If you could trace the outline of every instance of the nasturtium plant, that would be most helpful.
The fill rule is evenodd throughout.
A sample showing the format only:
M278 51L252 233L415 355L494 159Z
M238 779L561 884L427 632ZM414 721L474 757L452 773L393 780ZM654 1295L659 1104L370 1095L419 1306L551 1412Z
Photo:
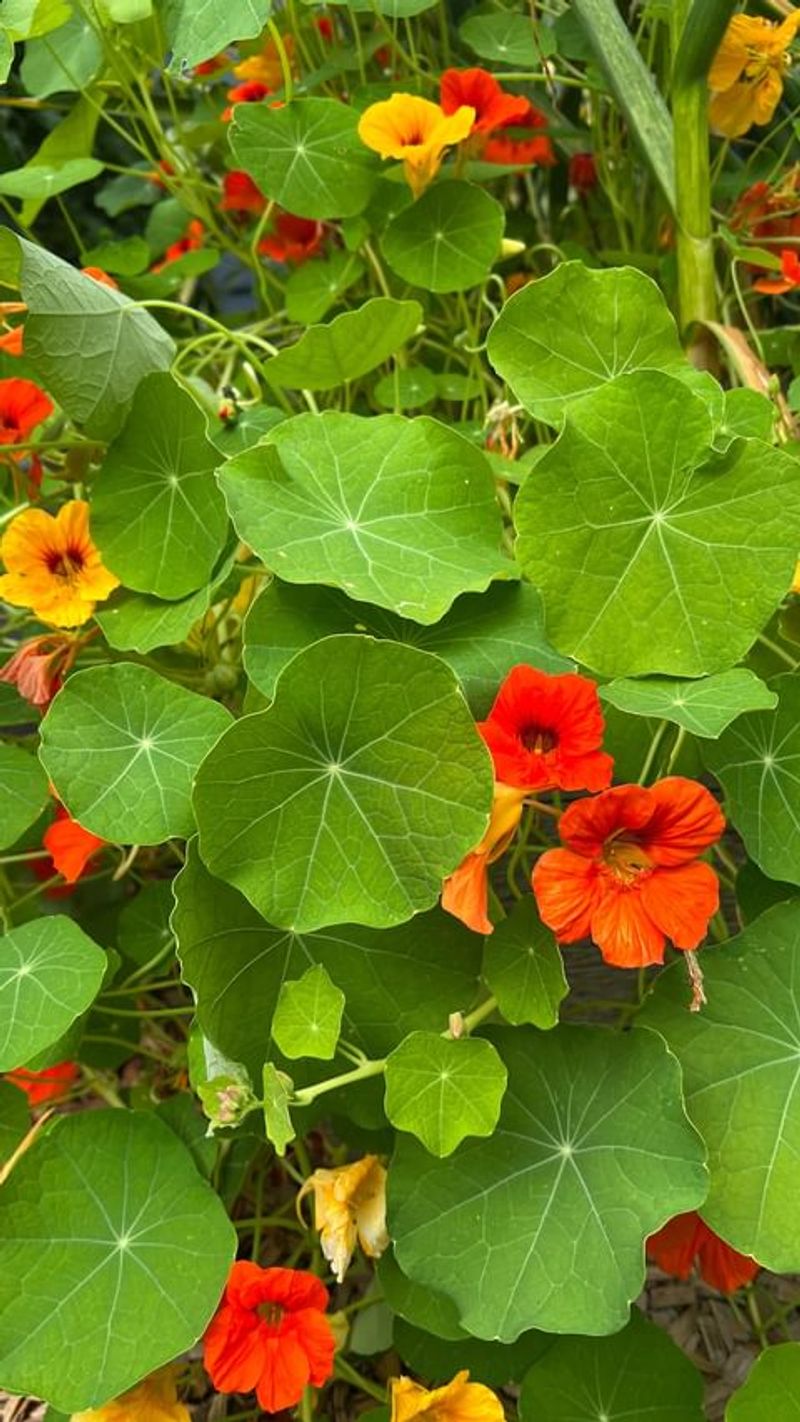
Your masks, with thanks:
M496 1126L507 1079L506 1067L490 1042L475 1037L460 1041L422 1032L415 1032L406 1037L387 1059L385 1071L386 1088L385 1109L389 1121L400 1130L412 1132L434 1156L449 1156L466 1136L491 1136Z
M725 1416L726 1422L754 1422L768 1415L777 1422L794 1422L800 1415L800 1346L796 1343L783 1343L767 1350L754 1364L744 1384L735 1392L728 1405Z
M454 181L430 189L419 201L396 216L383 233L381 245L387 264L404 280L433 292L461 291L477 285L486 278L497 256L503 232L503 211L499 204L479 187L462 181Z
M2 787L3 817L0 823L0 847L5 848L13 844L38 817L48 802L48 789L45 775L37 759L22 748L10 744L0 746L0 787Z
M271 1032L274 1040L283 1054L290 1058L310 1056L329 1060L334 1057L339 1036L346 997L331 979L324 965L320 963L308 968L300 979L283 981L272 1019Z
M0 1070L6 1071L22 1066L59 1039L78 1016L90 1006L100 988L106 969L106 955L71 918L61 915L55 915L38 920L31 920L3 937L3 960L0 966Z
M357 118L352 108L329 97L298 98L282 107L240 105L234 117L230 143L235 161L250 175L266 196L300 217L318 219L349 217L362 211L369 199L377 168L373 158L357 138Z
M417 301L399 301L384 297L376 297L356 310L340 314L326 324L311 325L295 344L276 354L265 366L266 376L273 386L316 390L329 390L362 376L381 365L399 350L417 329L423 311Z

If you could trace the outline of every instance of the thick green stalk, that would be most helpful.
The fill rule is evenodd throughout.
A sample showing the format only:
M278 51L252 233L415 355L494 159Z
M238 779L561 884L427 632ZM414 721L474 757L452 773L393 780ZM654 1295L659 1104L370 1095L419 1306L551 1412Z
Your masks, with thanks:
M686 72L676 66L673 75L672 102L675 166L675 205L678 275L678 303L679 325L684 336L692 341L691 354L697 365L707 367L715 362L715 347L712 336L703 323L717 320L717 303L712 233L707 78L704 72ZM692 0L673 0L671 21L673 58L678 55L685 22Z

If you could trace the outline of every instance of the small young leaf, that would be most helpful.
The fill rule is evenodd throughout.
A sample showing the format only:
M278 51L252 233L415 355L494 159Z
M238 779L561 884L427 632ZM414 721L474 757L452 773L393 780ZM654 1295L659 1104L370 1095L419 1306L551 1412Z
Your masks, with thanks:
M749 669L737 668L692 680L681 680L659 677L639 679L618 679L600 688L600 697L625 713L670 721L707 740L718 738L730 723L745 712L776 707L778 699L776 694Z
M286 1074L280 1071L270 1062L266 1062L263 1067L263 1105L266 1135L275 1147L278 1156L285 1155L287 1145L295 1139L296 1134L288 1108L292 1092L292 1081Z
M68 1028L93 1002L102 984L107 964L106 953L71 919L60 914L32 920L0 938L0 1071L9 1071L24 1065L62 1036Z
M543 1030L555 1027L559 1017L559 1005L569 991L560 950L551 932L540 921L533 896L529 895L517 902L509 915L499 923L485 942L483 974L491 993L497 998L499 1009L507 1021L515 1025L529 1023Z
M430 1032L416 1032L409 1035L390 1055L386 1062L385 1110L388 1118L399 1130L413 1133L431 1153L440 1157L450 1155L467 1136L490 1136L495 1129L507 1080L506 1068L492 1044L481 1038L449 1039Z
M333 982L322 963L309 968L300 979L283 982L272 1021L272 1036L282 1054L291 1059L309 1057L331 1060L334 1056L339 1037L346 996Z
M290 320L305 324L320 322L327 312L349 288L359 280L365 269L364 261L356 254L336 249L328 258L306 263L293 272L287 280L285 289L286 311Z

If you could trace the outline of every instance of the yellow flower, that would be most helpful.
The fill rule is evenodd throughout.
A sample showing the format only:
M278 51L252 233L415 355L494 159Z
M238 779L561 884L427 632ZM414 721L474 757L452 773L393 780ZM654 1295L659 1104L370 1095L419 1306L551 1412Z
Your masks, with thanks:
M461 106L452 115L446 115L439 105L415 95L396 93L389 100L371 105L362 114L358 127L359 136L364 144L385 158L403 160L406 179L415 197L419 196L438 171L444 151L448 146L459 143L469 135L475 119L475 109L469 106Z
M386 1170L374 1155L368 1155L357 1162L333 1169L317 1169L304 1184L298 1196L298 1204L309 1191L314 1193L315 1226L319 1232L322 1249L338 1281L342 1282L357 1241L369 1258L379 1258L389 1243L385 1220L386 1200Z
M275 42L271 37L260 52L250 56L234 66L233 72L240 80L262 82L272 92L282 87L284 77L279 52ZM291 66L294 52L294 38L287 34L281 37L285 54Z
M733 138L746 133L753 124L765 125L772 117L782 94L784 73L790 61L788 52L800 25L800 10L795 10L779 24L755 16L735 15L731 21L709 72L709 83L712 93L710 116L712 126L726 137Z
M153 1373L126 1393L97 1409L73 1414L71 1422L191 1422L188 1408L177 1400L176 1375L181 1369L172 1364Z
M119 579L105 568L89 532L88 503L74 499L62 506L55 517L40 509L27 509L12 521L0 541L0 555L8 571L0 578L0 599L15 606L29 607L41 621L62 627L74 627L85 623L93 614L96 603L107 598L119 584Z
M391 1389L391 1422L410 1422L414 1419L422 1419L426 1422L503 1422L504 1414L502 1404L492 1391L483 1384L469 1382L469 1372L463 1369L447 1385L431 1390L426 1389L406 1377L393 1379Z

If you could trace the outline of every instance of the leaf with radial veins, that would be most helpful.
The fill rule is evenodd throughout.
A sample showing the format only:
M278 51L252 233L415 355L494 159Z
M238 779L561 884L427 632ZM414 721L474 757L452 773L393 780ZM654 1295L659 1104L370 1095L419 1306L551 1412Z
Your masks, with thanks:
M725 1422L790 1422L800 1422L800 1343L790 1342L766 1348L755 1361L744 1384L730 1399L725 1414Z
M493 1029L487 1035L502 1053L509 1075L498 1128L489 1141L467 1142L448 1160L433 1160L419 1144L400 1137L391 1168L389 1227L400 1268L411 1278L447 1294L458 1304L462 1326L477 1336L512 1341L526 1328L597 1335L621 1329L645 1279L643 1240L676 1213L698 1207L708 1189L701 1142L683 1110L679 1067L656 1034L639 1030L623 1035L596 1028L560 1027L545 1034L526 1028Z
M516 578L515 568L502 550L502 522L489 466L480 450L436 420L386 415L369 419L330 410L322 415L300 415L278 426L264 443L229 461L219 475L236 531L286 582L334 584L350 595L426 624L438 622L461 592L485 589L494 578Z
M413 1032L387 1058L385 1070L385 1109L388 1120L399 1130L414 1134L434 1156L449 1156L467 1136L491 1136L495 1128L507 1082L507 1071L493 1044L481 1038L467 1037L457 1040L429 1032Z
M294 215L318 220L353 216L362 211L368 201L377 175L378 159L362 143L357 132L359 114L354 108L334 98L301 98L274 109L270 105L235 104L230 139L236 165L249 173L264 194Z
M103 560L127 588L166 599L183 599L210 580L229 528L225 502L213 474L220 457L205 435L205 418L192 398L168 373L154 373L139 383L125 426L106 452L91 504L91 531Z
M532 894L516 902L507 917L503 919L485 941L483 975L490 992L496 997L499 1009L507 1021L515 1025L529 1023L545 1031L558 1024L559 1006L569 990L560 949L551 931L541 923Z
M340 1032L346 996L331 979L324 965L318 964L306 970L300 979L286 981L282 984L272 1021L272 1036L282 1054L292 1059L306 1057L331 1060L335 1054Z
M319 391L334 389L369 372L389 359L417 331L423 311L417 300L401 301L385 297L374 297L352 311L345 311L328 323L310 326L294 344L283 349L265 364L264 373L273 386Z
M800 463L759 440L736 440L724 455L711 457L712 421L704 400L664 372L641 371L617 379L572 405L559 439L529 472L516 500L517 556L524 573L543 593L548 634L558 649L607 677L654 673L694 677L725 669L746 652L790 586L800 542Z
M199 764L232 720L229 713L218 703L170 683L151 669L128 662L87 669L72 675L57 696L42 723L40 758L62 801L85 828L106 839L121 843L157 844L172 836L185 836L192 833L191 786Z
M800 1269L800 1221L797 1210L797 1162L800 1150L800 903L793 901L769 909L728 944L703 950L701 957L707 1002L700 1014L687 1013L687 987L683 966L677 963L660 977L641 1017L663 1035L682 1067L688 1113L705 1141L709 1151L710 1191L701 1211L704 1218L728 1243L778 1273Z
M47 780L37 758L21 747L8 744L0 746L0 795L2 799L2 819L0 823L0 849L8 848L30 827L43 811L49 800Z
M168 45L173 49L168 72L179 74L224 50L232 42L258 37L272 12L272 0L225 0L225 5L216 0L166 0L163 15L164 28Z
M68 1414L96 1407L130 1388L144 1376L194 1346L217 1306L236 1247L236 1235L217 1196L200 1176L187 1149L153 1113L106 1109L85 1111L57 1119L19 1161L0 1193L0 1342L4 1385L18 1394L34 1393ZM65 1339L80 1341L66 1348Z
M753 672L745 668L736 668L693 680L682 680L660 677L641 679L619 679L601 687L599 693L601 698L625 713L670 721L703 738L716 739L738 717L749 711L775 708L778 696Z
M81 1013L85 1012L99 992L107 966L107 954L71 919L60 914L33 920L0 937L0 1071L10 1071L25 1064L61 1037Z
M397 215L384 232L381 245L386 262L405 281L433 292L446 293L466 290L483 282L499 256L504 226L504 215L502 206L482 189L466 182L454 180L434 185L416 202Z

